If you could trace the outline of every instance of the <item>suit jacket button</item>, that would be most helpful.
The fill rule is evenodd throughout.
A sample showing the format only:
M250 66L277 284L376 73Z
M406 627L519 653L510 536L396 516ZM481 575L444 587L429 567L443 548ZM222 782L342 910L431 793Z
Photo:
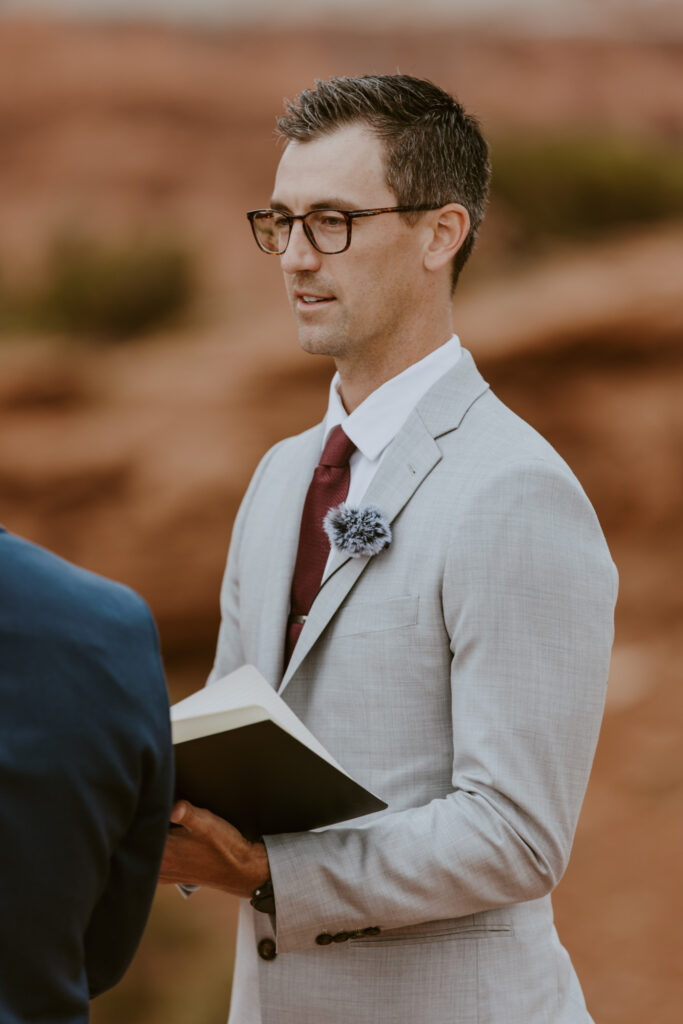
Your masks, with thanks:
M275 941L270 938L263 938L258 944L257 948L259 957L266 961L271 961L275 959L277 955Z
M332 941L336 943L340 943L345 941L349 939L349 933L345 931L341 931L332 936Z
M315 940L318 945L324 946L329 944L333 942L333 936L328 933L324 932L318 935L317 935Z

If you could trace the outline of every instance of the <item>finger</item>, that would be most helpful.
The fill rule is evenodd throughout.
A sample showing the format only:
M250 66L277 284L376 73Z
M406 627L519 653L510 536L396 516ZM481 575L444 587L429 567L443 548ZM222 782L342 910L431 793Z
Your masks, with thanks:
M188 882L194 868L196 853L196 842L188 835L184 835L179 829L179 834L168 837L160 866L159 877L161 881L176 882Z

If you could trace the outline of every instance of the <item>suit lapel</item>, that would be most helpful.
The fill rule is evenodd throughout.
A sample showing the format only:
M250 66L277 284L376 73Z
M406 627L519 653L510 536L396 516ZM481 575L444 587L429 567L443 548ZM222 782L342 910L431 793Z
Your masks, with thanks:
M419 403L389 447L362 501L362 505L376 504L391 524L442 457L440 448L435 438L458 427L470 406L489 388L478 372L469 353L464 349L458 364L435 384ZM326 573L286 670L280 690L282 692L335 613L371 560L371 556L353 558L337 552ZM296 540L290 570L290 583L296 554Z
M388 521L392 522L441 457L437 444L418 419L411 430L401 432L389 448L361 504L375 504L381 509ZM370 560L370 556L353 558L337 552L323 580L293 653L283 680L281 691L285 687Z
M289 613L291 584L297 552L303 504L321 449L323 425L319 425L296 439L297 446L278 479L271 483L269 493L268 523L272 525L270 540L271 555L267 562L267 577L264 581L261 624L257 646L262 673L276 688L281 679L287 618Z

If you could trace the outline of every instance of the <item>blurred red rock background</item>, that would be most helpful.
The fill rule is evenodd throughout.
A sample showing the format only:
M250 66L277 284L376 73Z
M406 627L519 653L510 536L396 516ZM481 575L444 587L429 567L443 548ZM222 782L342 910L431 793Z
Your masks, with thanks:
M0 515L4 526L142 591L158 620L173 700L200 686L213 658L220 579L235 509L258 458L276 439L312 424L324 411L331 364L299 353L275 261L258 254L243 212L266 203L278 154L272 128L283 98L328 75L400 71L431 77L479 115L493 144L494 194L487 225L455 300L456 329L500 397L545 434L573 466L597 509L622 577L616 640L604 729L569 871L554 900L560 931L578 968L598 1024L673 1024L680 1020L683 820L682 664L683 368L683 44L666 31L597 36L543 35L480 28L197 28L157 24L60 22L12 17L0 21ZM229 898L202 891L186 903L166 889L159 892L144 942L125 981L93 1005L94 1024L218 1024L228 1013L235 905Z

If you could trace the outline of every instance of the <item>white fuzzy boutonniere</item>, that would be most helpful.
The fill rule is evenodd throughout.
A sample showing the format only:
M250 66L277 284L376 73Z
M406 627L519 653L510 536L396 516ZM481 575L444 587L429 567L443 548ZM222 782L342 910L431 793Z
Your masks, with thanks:
M328 511L323 521L323 527L333 548L354 558L376 555L391 544L392 532L388 521L380 509L373 504L360 508L355 508L342 503Z

